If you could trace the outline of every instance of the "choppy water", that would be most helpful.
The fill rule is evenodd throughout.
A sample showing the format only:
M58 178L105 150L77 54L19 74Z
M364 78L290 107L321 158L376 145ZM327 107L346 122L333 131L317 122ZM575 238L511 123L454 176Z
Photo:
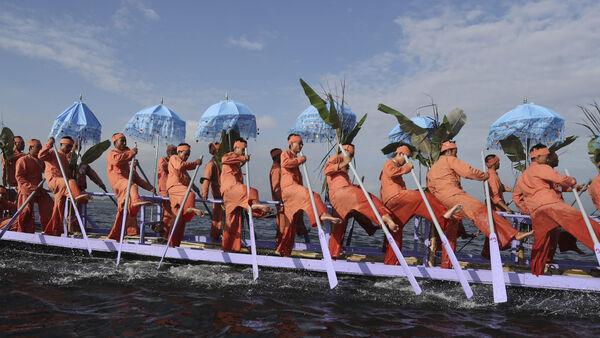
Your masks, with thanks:
M114 259L84 256L80 251L67 256L46 250L23 250L3 242L0 246L0 330L2 336L165 336L405 336L598 336L600 332L600 294L509 288L509 303L498 305L493 304L490 286L473 285L475 297L467 302L458 284L420 280L424 294L416 297L404 279L382 279L341 276L339 287L329 290L325 276L304 272L261 269L260 280L253 282L250 268L207 264L169 264L160 271L156 271L156 261L126 258L119 269L114 269ZM258 238L271 238L274 232L271 223L257 223ZM377 239L366 238L360 230L354 233L358 242L376 244ZM189 228L190 232L205 234L209 231L202 222ZM94 212L102 215L107 205L99 202ZM107 225L112 217L101 219Z

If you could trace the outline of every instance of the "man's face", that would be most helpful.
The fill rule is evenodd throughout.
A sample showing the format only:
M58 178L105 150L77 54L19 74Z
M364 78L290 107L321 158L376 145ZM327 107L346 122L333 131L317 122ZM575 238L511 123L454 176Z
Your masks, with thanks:
M245 148L237 147L234 148L234 153L238 155L244 155L245 153Z
M301 141L299 142L294 142L290 147L291 150L295 153L299 153L303 148L303 142Z
M42 147L41 144L37 144L34 146L30 146L29 149L29 154L35 157L37 157Z
M548 164L548 155L539 155L534 159L536 163L541 164Z
M73 148L73 144L61 143L60 146L61 153L62 152L66 154L70 153Z
M127 142L125 137L120 137L115 143L115 148L116 148L120 150L125 150L127 146Z
M14 139L14 149L19 151L21 152L24 150L25 144L23 139L19 137L15 138Z
M190 155L190 150L181 150L177 152L178 157L182 159L183 161L187 161Z

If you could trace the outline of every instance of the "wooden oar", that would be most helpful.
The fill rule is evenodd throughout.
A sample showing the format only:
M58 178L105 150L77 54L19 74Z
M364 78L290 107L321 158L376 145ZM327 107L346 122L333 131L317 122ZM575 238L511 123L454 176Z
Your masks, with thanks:
M575 187L572 188L573 192L581 213L586 225L586 227L592 239L594 247L594 252L596 256L599 266L600 264L600 244L598 239L592 226L588 216L585 210ZM566 175L570 177L568 170L565 170Z
M141 167L138 162L137 164L137 168L141 171L140 172L144 178L147 182L149 185L150 183L150 182L142 167ZM153 189L156 190L155 186L153 186ZM153 196L155 196L154 191L153 192Z
M439 223L436 216L433 211L424 191L423 190L417 177L413 170L410 171L417 187L433 222L437 231L441 241L452 264L454 270L464 291L467 298L469 299L473 296L473 292L469 284L452 248ZM412 165L412 161L404 154L405 162Z
M500 253L498 240L495 231L489 191L489 184L488 180L484 180L484 189L486 200L489 227L490 229L489 240L490 260L492 273L493 295L495 303L501 303L507 301L506 285L505 282ZM483 167L483 171L486 172L485 157L483 150L481 156Z
M252 258L252 262L253 280L256 280L259 276L258 264L257 259L257 254L255 237L254 226L251 205L248 209L248 214L250 238L251 250ZM250 196L250 185L249 164L249 160L245 164L246 173L246 177L247 197L249 202ZM248 152L248 148L244 151L246 152L246 156L249 156Z
M45 182L45 178L44 177L38 184L33 192L29 194L25 201L22 204L11 218L8 223L8 224L3 227L0 233L0 239L1 239L7 230L11 228L12 225L16 220L19 215L23 210L29 203L34 196L38 189L43 186L44 182Z
M368 192L364 186L361 180L352 163L350 161L349 166L357 180L361 189L374 213L383 230L388 242L400 263L408 280L411 285L414 292L418 295L422 293L422 291L414 276L409 267L404 257L387 227L378 211L375 206ZM347 157L349 156L343 148L341 144L338 144L339 148L344 156Z
M128 178L128 185L126 191L122 220L120 235L120 239L117 257L116 262L116 266L119 267L123 243L124 239L124 235L126 226L126 221L128 213L130 196L131 186L132 184L135 161L135 156L131 159L130 166L130 170Z
M75 213L82 235L85 240L89 255L91 255L92 251L89 242L86 231L84 226L72 192L69 183L69 181L64 168L55 143L53 143L53 149L64 181L68 195L70 201Z
M326 239L325 233L322 228L320 217L317 209L315 200L313 195L313 191L311 185L310 179L305 163L301 165L302 168L310 198L311 204L317 225L318 233L319 240L323 256L323 261L325 269L327 272L330 288L331 289L336 288L338 281ZM302 152L300 152L300 156L303 156Z
M183 213L184 206L188 199L192 188L193 183L197 175L200 165L198 165L195 170L188 186L182 202L180 203L180 207L176 216L175 222L174 222L169 235L168 240L160 260L156 269L160 269L162 263L167 252L176 228Z

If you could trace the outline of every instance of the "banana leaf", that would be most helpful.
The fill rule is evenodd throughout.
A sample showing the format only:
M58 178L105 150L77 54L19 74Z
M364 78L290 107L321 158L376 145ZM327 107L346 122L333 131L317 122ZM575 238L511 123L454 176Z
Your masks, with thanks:
M444 116L443 121L435 130L432 135L431 140L431 145L430 158L433 163L435 163L439 157L442 143L450 139L451 139L450 134L449 128L451 128L450 123L448 120L447 116Z
M3 127L0 133L0 149L5 160L6 161L12 159L14 152L14 135L11 129L7 127Z
M525 152L524 147L519 138L514 135L511 135L505 139L500 141L500 144L504 152L511 162L515 163L522 162L526 161L526 156Z
M105 140L89 148L81 157L81 164L90 164L92 163L100 157L104 152L110 148L111 144L110 140ZM76 156L73 157L76 158Z
M578 137L579 136L572 135L567 137L566 137L564 141L555 143L549 147L549 151L551 152L555 152L564 147L567 146L575 141Z
M427 136L427 129L420 127L402 113L384 104L380 103L378 106L378 110L382 112L396 117L402 131L410 135L423 135Z
M408 147L411 151L411 152L416 153L417 149L413 146L412 145L401 142L392 142L381 149L381 151L384 155L388 155L395 152L396 148L403 144Z
M343 139L342 143L352 143L355 137L356 137L362 126L366 120L368 114L364 114L357 124L355 126Z
M333 97L329 92L327 95L329 103L329 111L328 120L325 120L326 123L330 125L333 129L335 129L338 135L338 140L342 139L340 134L342 128L341 127L340 115L339 114L336 107L335 101ZM341 105L340 108L342 108ZM342 104L343 106L343 101Z
M455 137L466 123L467 119L466 115L465 115L463 110L459 108L455 108L449 113L444 117L448 122L447 130L449 135L449 140Z
M337 120L339 125L339 116L336 114L332 117L329 111L326 106L326 101L319 96L304 80L300 79L301 85L311 105L315 107L323 121L334 128L337 128L334 125ZM335 105L330 104L330 107L334 107L333 109L335 110Z

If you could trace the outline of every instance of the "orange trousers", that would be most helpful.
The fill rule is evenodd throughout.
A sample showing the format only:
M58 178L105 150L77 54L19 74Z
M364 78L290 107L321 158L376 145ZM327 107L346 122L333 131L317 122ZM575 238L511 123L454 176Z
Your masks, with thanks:
M211 225L210 235L212 240L217 243L221 234L223 222L224 212L223 208L221 204L214 203L213 205Z
M113 192L115 193L119 207L118 208L114 223L108 236L109 239L118 240L120 239L120 235L124 209L125 199L127 190L128 180L123 178L118 180L116 184L113 187ZM139 235L139 231L136 218L139 207L133 206L137 203L141 202L137 184L132 183L130 193L130 198L126 223L126 235L131 236Z
M295 215L291 223L283 213L278 213L277 217L278 231L278 235L277 239L276 248L277 252L282 256L290 256L294 246L295 242L296 235L303 235L307 232L304 224L303 215L302 211L295 214Z
M65 205L68 195L66 185L64 179L61 177L52 177L48 182L48 186L54 195L54 202L51 216L47 223L43 228L43 232L48 235L59 236L63 233L63 226ZM68 183L74 198L76 198L81 195L80 189L79 189L75 180L69 178Z
M178 247L182 240L185 230L186 223L192 220L195 215L193 212L186 212L187 209L195 207L196 194L191 191L183 207L183 210L177 225L175 227L169 246L174 247ZM171 223L174 224L177 213L178 214L187 190L187 187L182 185L176 185L169 188L168 193L170 201L170 207L175 217ZM167 233L170 234L173 225L167 229Z
M14 230L19 232L34 233L35 229L34 218L35 220L34 209L34 204L38 204L38 210L40 217L42 228L46 227L51 218L53 207L53 201L46 191L38 191L30 201L27 206L26 205L18 217L13 227ZM18 193L18 204L22 205L31 192L29 191L24 191Z
M224 204L226 209L225 212L225 225L222 236L222 250L229 252L239 252L241 248L242 220L242 210L247 208L254 203L259 200L258 192L255 188L251 188L249 198L246 197L246 186L242 184L236 184L227 190L223 195Z
M531 257L531 270L533 274L538 275L543 274L546 263L551 260L556 247L559 234L554 231L557 227L561 227L573 236L589 249L593 251L593 243L582 216L579 210L572 207L563 202L558 202L542 206L535 210L531 216L534 233L534 240ZM600 238L600 224L590 219L595 234Z
M403 228L406 223L414 216L420 216L432 222L433 221L421 196L419 191L410 190L406 190L386 201L385 206L390 210L395 221L400 227L398 231L392 235L398 247L402 250ZM433 194L426 192L426 196L437 219L453 250L455 250L458 233L458 221L454 220L449 220L443 217L447 209ZM394 265L400 264L386 238L384 245L386 249L384 261L385 264ZM452 265L446 251L442 246L442 255L441 268L451 268ZM433 223L430 231L435 231Z

